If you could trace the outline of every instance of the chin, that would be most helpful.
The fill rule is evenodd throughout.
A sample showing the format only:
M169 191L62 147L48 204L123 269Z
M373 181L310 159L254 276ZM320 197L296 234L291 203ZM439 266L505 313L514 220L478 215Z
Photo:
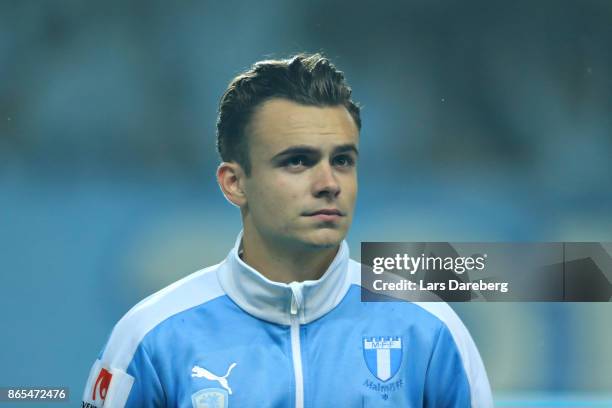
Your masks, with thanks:
M309 246L313 248L324 249L331 248L339 245L346 236L346 232L336 229L320 229L309 234L303 241Z

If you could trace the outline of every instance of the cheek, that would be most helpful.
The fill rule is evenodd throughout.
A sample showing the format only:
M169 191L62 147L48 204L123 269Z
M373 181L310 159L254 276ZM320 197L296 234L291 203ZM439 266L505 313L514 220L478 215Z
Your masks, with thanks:
M357 192L357 184L356 177L349 177L345 182L343 187L346 197L354 200L356 196Z
M299 204L301 200L301 196L298 191L296 191L296 183L278 183L277 189L274 193L275 201L279 213L285 213L292 208L294 208Z
M269 213L267 214L278 215L287 212L287 210L295 206L299 201L299 194L295 189L297 183L286 180L275 180L275 183L268 183L259 185L257 189L253 193L251 199L251 206L255 211Z

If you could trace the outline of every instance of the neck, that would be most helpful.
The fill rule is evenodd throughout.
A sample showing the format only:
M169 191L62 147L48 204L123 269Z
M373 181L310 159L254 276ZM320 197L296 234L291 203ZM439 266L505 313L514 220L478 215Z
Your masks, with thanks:
M272 244L266 240L259 234L245 226L242 241L242 260L270 280L281 283L302 282L306 280L318 280L325 272L333 260L339 248L339 245L329 248L292 247Z

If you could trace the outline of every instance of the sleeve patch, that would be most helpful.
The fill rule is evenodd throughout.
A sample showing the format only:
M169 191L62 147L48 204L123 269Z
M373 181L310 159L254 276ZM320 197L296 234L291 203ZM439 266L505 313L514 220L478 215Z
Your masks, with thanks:
M124 371L110 367L97 359L90 372L83 398L82 408L121 408L125 406L134 381L134 378Z

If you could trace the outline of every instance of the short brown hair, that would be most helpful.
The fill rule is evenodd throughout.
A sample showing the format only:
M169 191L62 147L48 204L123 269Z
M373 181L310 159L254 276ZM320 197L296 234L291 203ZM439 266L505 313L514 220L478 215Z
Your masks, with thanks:
M354 120L358 129L361 129L360 106L351 100L352 90L345 80L343 72L339 71L329 60L319 53L307 54L302 53L284 60L266 60L257 62L247 71L234 78L220 100L217 124L217 148L222 160L227 162L234 161L242 166L246 174L250 175L250 163L248 151L248 142L245 136L245 129L256 107L271 98L284 98L304 105L325 106L344 105Z

